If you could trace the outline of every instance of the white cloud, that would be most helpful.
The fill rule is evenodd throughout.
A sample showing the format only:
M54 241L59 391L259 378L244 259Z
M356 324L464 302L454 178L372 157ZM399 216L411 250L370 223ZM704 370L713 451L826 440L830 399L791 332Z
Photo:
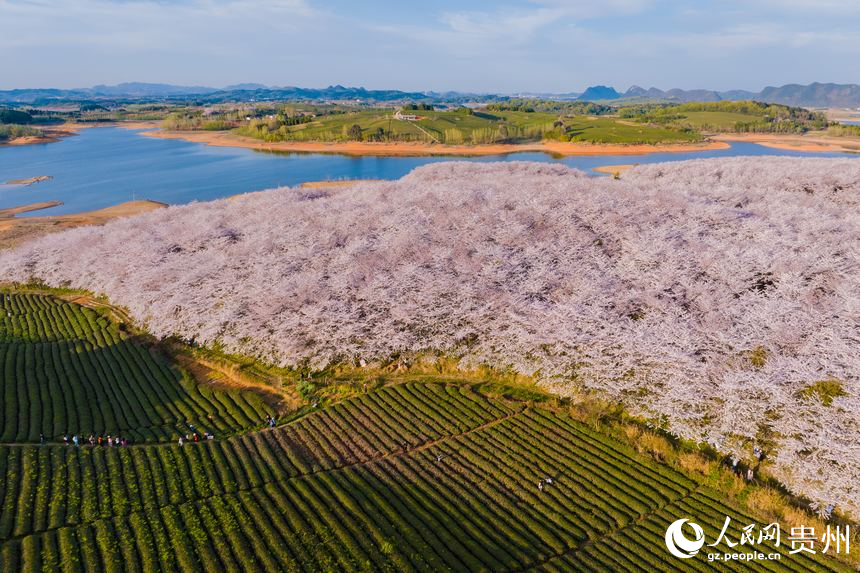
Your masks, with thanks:
M860 3L856 0L741 0L729 0L729 3L738 4L746 8L764 8L778 13L789 14L806 13L812 15L844 15L860 13Z
M475 40L483 40L504 39L522 42L530 39L540 29L564 16L564 12L556 9L546 9L542 8L527 12L501 12L497 13L467 12L444 13L441 17L441 21L445 25L447 33Z
M638 13L654 6L659 0L605 0L598 2L591 0L533 0L533 4L561 10L570 15L581 18L613 17Z
M38 1L6 0L0 2L0 19L4 24L5 33L0 36L0 46L9 49L36 46L106 46L113 50L150 48L159 49L181 45L189 46L198 41L204 44L219 31L227 37L246 34L248 26L276 23L286 29L294 27L296 19L312 18L315 11L303 0L186 0L178 2L166 2L155 0L110 1L106 0L58 0L50 3Z

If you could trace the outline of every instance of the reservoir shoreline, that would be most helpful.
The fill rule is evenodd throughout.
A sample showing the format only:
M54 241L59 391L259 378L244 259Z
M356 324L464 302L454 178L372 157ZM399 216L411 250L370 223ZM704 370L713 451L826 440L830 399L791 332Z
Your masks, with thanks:
M782 151L749 141L718 141L719 149L680 150L675 146L649 146L648 153L631 156L632 149L572 144L578 155L553 154L557 148L546 146L481 146L479 155L415 155L415 145L400 145L402 155L351 155L334 152L338 147L326 145L327 153L278 151L256 141L251 146L217 145L186 141L186 137L141 137L140 129L153 129L153 123L136 122L106 126L87 125L60 145L30 145L0 149L0 210L41 203L55 202L51 208L28 214L28 218L42 218L74 214L84 214L140 199L150 199L166 204L179 204L223 198L242 193L322 181L328 186L334 181L397 179L424 165L446 161L491 162L498 161L532 161L562 164L572 168L614 176L622 170L624 165L735 156L780 155L801 156L845 156L817 148L792 147ZM611 150L618 152L613 155L592 152Z
M359 156L405 157L414 156L483 156L530 152L537 152L555 156L643 155L655 153L679 153L725 149L730 147L726 142L708 141L696 143L644 144L598 144L545 141L517 144L450 145L404 142L300 142L295 141L267 142L237 135L231 132L183 131L169 131L155 129L141 132L142 136L164 139L176 139L219 147L233 147L272 152L316 153Z
M540 141L527 143L462 145L433 144L412 142L341 142L297 141L267 142L238 135L231 131L174 131L162 129L160 121L125 121L98 123L70 123L46 129L44 136L26 136L0 144L0 148L58 142L64 138L78 134L83 129L114 127L139 131L138 135L158 139L179 140L217 147L237 148L276 153L305 153L373 157L417 157L450 156L475 157L535 152L557 157L596 156L610 155L631 156L661 153L685 153L728 149L732 142L755 143L769 148L816 153L839 152L860 153L860 137L835 137L820 133L795 134L757 133L726 133L708 134L705 141L694 143L634 144L605 144L574 142Z

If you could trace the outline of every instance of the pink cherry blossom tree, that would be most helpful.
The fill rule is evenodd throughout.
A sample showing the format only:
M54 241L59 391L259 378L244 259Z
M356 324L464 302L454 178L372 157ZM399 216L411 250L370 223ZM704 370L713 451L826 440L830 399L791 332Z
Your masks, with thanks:
M621 180L591 177L560 165L529 163L445 163L419 168L400 180L320 190L280 189L169 209L52 235L0 255L0 280L33 280L94 290L125 306L157 336L177 335L206 345L219 341L230 349L287 365L379 360L394 355L438 352L459 358L464 369L483 363L538 376L541 384L562 395L585 387L622 400L631 410L662 420L676 434L718 445L723 451L750 455L751 442L766 434L779 440L771 455L779 477L790 487L819 501L860 508L860 380L860 159L734 158L641 166L625 173ZM845 394L827 399L807 389L820 380L837 380Z

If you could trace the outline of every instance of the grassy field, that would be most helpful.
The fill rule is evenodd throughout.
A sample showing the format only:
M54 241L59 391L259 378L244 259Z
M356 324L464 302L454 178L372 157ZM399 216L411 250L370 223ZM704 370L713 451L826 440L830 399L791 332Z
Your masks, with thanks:
M687 131L668 127L645 124L637 124L611 118L577 117L565 120L565 131L558 130L547 135L548 138L577 142L620 144L654 144L676 142L693 142L702 140L701 135L694 131Z
M597 106L590 112L582 107L566 109L557 102L532 101L527 103L493 104L481 109L425 110L403 110L403 114L418 117L410 120L397 119L396 109L333 107L307 109L289 108L252 119L237 129L240 134L269 141L389 141L455 144L525 143L546 140L603 144L649 144L693 142L703 140L702 132L753 132L798 133L827 128L827 120L823 115L799 108L750 102L697 102L675 105L644 104L612 108Z
M275 136L284 140L315 141L342 141L350 138L347 130L354 125L360 126L365 140L378 140L417 141L459 144L466 143L490 143L502 138L502 134L507 133L506 138L513 140L527 139L540 140L543 131L551 130L555 115L540 113L508 112L498 114L479 112L472 114L463 111L415 111L403 112L417 115L422 118L416 122L394 119L395 110L362 110L323 116L314 122L279 128ZM504 131L499 131L504 123Z
M715 111L692 111L683 113L683 118L675 121L677 125L688 127L695 129L717 129L721 131L727 131L731 129L738 123L750 123L760 120L760 116L743 113Z
M828 122L824 114L801 108L750 101L723 101L719 102L694 102L670 105L649 104L619 108L618 113L620 117L644 124L653 125L661 125L671 128L693 130L703 132L726 132L798 133L826 129Z
M233 427L239 427L239 397L213 391L205 404L192 389L152 364L141 347L110 355L104 350L121 345L122 338L111 318L48 295L5 294L2 328L4 356L14 347L15 369L3 375L4 420L24 419L0 447L0 571L128 572L183 571L433 571L706 570L706 555L682 561L669 556L662 541L669 522L692 516L714 541L726 516L733 518L728 534L738 540L743 525L764 522L719 491L720 469L697 474L656 461L672 449L653 433L637 433L634 447L608 434L606 421L584 422L547 395L502 384L452 380L426 375L406 381L378 376L353 383L343 400L324 399L296 412L277 427L186 445L152 443L127 447L32 445L32 427L61 428L104 405L127 417L145 413L144 396L154 412L182 407L236 416ZM55 387L40 365L66 364L61 346L73 343L80 363L102 364L106 375L70 376ZM786 543L777 548L786 571L851 570L823 556L795 558ZM111 397L90 386L98 378L106 387L138 397ZM29 354L47 357L56 350L57 360L27 360ZM65 399L93 391L89 401Z

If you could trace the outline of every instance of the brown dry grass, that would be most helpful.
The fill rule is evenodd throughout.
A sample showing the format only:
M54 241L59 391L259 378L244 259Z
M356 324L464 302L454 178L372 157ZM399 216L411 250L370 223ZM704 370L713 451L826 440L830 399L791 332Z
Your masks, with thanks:
M713 463L697 453L691 452L683 452L678 455L678 464L686 471L690 473L697 473L704 476L709 475L713 470Z
M669 441L659 435L649 432L643 432L635 443L636 450L642 453L646 453L656 460L662 462L666 461L672 456L673 448Z
M188 354L185 349L175 345L170 354L184 369L190 373L199 384L228 389L234 389L253 392L257 394L269 405L280 413L295 410L302 406L302 402L292 386L288 388L282 384L276 386L254 378L244 373L234 364L216 362Z

